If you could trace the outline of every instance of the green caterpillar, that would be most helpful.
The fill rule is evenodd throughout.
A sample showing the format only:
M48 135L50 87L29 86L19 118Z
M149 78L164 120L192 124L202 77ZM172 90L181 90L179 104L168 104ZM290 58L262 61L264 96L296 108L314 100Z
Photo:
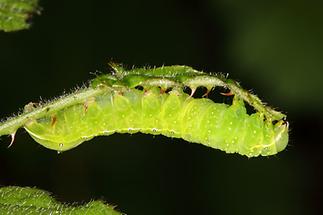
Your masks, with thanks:
M162 67L150 69L136 69L127 71L120 67L113 65L114 71L112 75L99 76L91 82L89 87L35 108L32 104L25 106L25 113L0 125L0 135L7 134L14 134L19 127L23 126L35 141L48 148L60 151L68 150L98 135L110 135L116 132L121 133L134 133L139 132L156 135L161 134L168 137L181 138L189 142L200 143L204 145L222 150L228 153L238 153L249 157L273 155L283 150L288 142L288 125L283 114L263 105L259 98L242 89L237 83L220 75L212 75L197 71L189 67L181 66ZM203 86L210 90L216 86L227 87L234 96L232 105L214 102L206 98L195 98L183 92L184 85L190 87L193 94L197 87ZM256 113L249 115L246 110L244 102L247 102L256 109ZM136 89L137 86L142 86L143 90Z

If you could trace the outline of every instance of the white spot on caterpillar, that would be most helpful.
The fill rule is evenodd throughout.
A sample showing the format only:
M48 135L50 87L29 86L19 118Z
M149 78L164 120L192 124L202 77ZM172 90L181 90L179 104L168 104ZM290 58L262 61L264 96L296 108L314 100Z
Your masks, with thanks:
M62 143L60 143L59 146L61 148L65 145Z

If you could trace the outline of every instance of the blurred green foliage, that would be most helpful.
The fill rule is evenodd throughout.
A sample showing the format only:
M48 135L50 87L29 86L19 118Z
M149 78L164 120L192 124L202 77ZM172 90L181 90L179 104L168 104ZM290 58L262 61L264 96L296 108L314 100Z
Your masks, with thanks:
M318 113L323 109L323 96L319 95L321 83L323 76L323 63L322 59L323 53L323 17L322 13L323 1L294 1L288 0L275 3L271 1L261 1L251 0L245 1L209 0L215 11L222 11L222 15L223 20L226 24L230 43L228 43L226 52L230 60L235 63L234 69L240 71L251 81L257 83L263 90L263 92L280 103L284 103L289 112L297 112L314 111Z
M37 12L37 8L38 0L0 0L0 30L6 31L7 32L20 30L28 28L30 25L29 20L32 16L33 13Z

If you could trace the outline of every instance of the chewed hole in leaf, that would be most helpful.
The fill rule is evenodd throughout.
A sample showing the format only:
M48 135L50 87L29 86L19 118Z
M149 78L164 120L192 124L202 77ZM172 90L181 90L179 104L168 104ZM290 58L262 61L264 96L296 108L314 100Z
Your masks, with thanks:
M165 92L166 93L168 93L172 91L174 89L170 87L166 89Z
M184 86L183 91L185 93L189 95L190 95L192 91L190 87L186 86Z
M279 121L277 120L273 120L272 123L274 125Z
M134 88L141 91L145 90L144 89L144 87L140 85L139 85Z
M246 102L245 103L245 107L247 111L247 115L248 113L249 115L253 114L257 112L255 108L250 105Z
M207 92L207 88L202 86L201 86L197 88L192 96L194 98L203 98L203 97ZM191 91L190 96L192 92L192 88Z
M233 97L233 95L222 95L230 92L228 91L230 90L225 89L222 87L216 87L211 90L208 92L207 88L202 86L200 87L198 87L193 94L193 98L207 98L211 100L216 103L224 103L230 105L232 105ZM186 86L185 86L183 90L186 94L190 95L192 94L192 90L190 87Z
M214 102L217 103L223 103L228 105L232 105L234 95L229 95L230 91L229 90L222 87L215 87L209 92L208 97L210 99Z

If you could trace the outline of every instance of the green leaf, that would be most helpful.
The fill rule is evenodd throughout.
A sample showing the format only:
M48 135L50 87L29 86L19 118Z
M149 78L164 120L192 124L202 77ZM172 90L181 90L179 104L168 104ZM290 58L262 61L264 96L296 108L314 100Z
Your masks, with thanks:
M101 201L92 201L84 205L78 206L71 206L67 204L63 204L55 200L48 192L36 188L22 187L10 186L0 188L0 214L12 214L19 215L30 214L28 215L37 214L58 214L62 215L66 214L73 215L83 214L104 215L122 215L113 209L113 207L106 204Z
M0 0L0 30L7 32L20 30L29 28L30 26L29 20L33 14L39 12L38 7L37 9L38 1L39 0Z

